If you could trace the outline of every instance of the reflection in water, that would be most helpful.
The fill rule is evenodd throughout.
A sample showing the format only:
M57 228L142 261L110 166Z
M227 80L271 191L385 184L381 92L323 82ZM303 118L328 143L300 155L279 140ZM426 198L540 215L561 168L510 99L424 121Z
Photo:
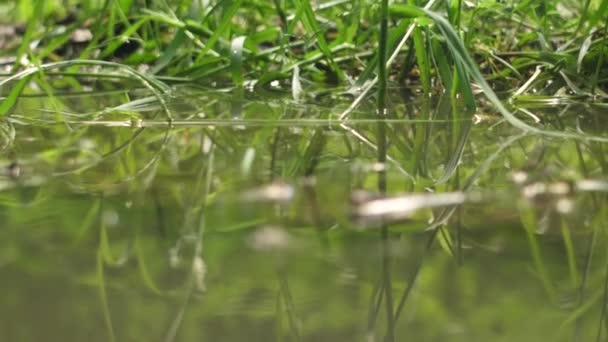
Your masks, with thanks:
M4 293L0 310L0 330L7 341L159 341L270 341L349 341L356 340L487 341L588 340L605 338L607 259L605 225L608 220L606 167L601 144L555 140L520 134L505 125L490 126L451 122L445 100L429 106L427 115L414 112L427 105L409 103L411 114L396 105L393 119L336 124L328 119L336 109L311 106L306 116L318 121L297 125L303 108L275 101L239 101L239 118L229 125L235 106L218 95L202 94L167 102L176 120L172 126L155 118L153 102L141 107L66 117L67 121L57 125L56 113L35 111L45 105L32 98L19 104L12 122L16 134L8 141L0 175L0 272ZM87 99L68 98L63 109L72 112L95 105ZM139 121L137 127L106 124ZM432 119L408 120L410 114ZM197 118L214 124L197 125ZM118 105L108 98L108 109Z

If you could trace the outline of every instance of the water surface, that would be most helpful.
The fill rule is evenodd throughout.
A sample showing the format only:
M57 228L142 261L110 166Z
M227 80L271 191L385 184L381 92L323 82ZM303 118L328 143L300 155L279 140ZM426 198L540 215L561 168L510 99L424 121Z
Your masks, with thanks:
M250 94L242 98L224 92L181 89L165 100L167 107L143 91L86 93L82 95L22 98L11 117L1 122L0 231L0 271L3 293L0 309L0 330L6 341L345 341L364 340L475 341L602 340L607 337L604 308L608 270L606 247L608 169L603 144L522 134L488 110L470 114L455 112L444 98L423 102L394 93L389 120L377 121L366 103L345 124L336 118L350 104L345 97L320 97L310 103L297 103L280 94ZM544 127L601 133L606 131L603 107L569 103L560 107L530 109Z

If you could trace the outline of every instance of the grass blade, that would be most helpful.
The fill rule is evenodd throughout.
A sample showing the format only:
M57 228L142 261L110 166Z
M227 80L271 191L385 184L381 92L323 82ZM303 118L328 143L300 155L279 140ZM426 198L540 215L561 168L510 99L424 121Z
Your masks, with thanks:
M298 12L302 15L300 19L306 29L309 33L314 35L317 40L317 45L340 80L343 80L345 77L343 72L334 61L332 52L322 33L323 31L319 28L313 8L308 0L293 0Z

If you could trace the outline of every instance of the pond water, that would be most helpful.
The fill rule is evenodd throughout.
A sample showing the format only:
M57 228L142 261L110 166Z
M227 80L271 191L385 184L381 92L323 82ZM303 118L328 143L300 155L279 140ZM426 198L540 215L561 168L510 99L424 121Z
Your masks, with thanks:
M602 143L524 135L492 113L458 114L445 99L414 101L394 91L388 120L375 121L371 104L365 104L344 124L335 118L349 105L348 99L319 95L314 104L295 103L286 95L271 92L240 97L227 92L183 88L161 101L143 91L89 93L52 97L23 97L0 128L0 221L0 277L3 291L0 308L0 330L5 341L404 341L583 341L607 339L605 309L608 282L607 223L608 164ZM603 106L566 104L518 111L522 119L532 112L546 128L577 130L599 134L607 128Z

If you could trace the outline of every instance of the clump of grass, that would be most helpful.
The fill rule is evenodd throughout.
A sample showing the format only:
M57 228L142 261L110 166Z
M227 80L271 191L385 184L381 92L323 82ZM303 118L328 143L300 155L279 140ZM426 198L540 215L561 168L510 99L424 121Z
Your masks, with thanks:
M169 83L182 82L262 87L277 82L289 88L290 80L302 81L304 85L317 84L347 85L354 79L350 92L357 96L351 109L339 116L344 120L377 81L378 107L382 109L387 85L400 79L399 75L410 75L400 80L427 95L447 91L455 104L463 102L469 114L476 109L476 92L480 89L509 123L532 133L564 138L583 138L605 142L606 138L571 132L552 131L528 123L512 114L504 105L493 89L511 92L514 105L523 96L529 102L537 96L557 98L576 95L578 100L595 101L608 97L604 91L608 81L608 69L603 68L606 24L602 18L608 11L605 0L599 4L588 1L578 5L566 0L535 3L449 1L445 7L438 1L410 1L405 5L365 0L316 3L307 0L266 2L255 0L169 3L163 0L147 1L84 1L73 7L61 7L58 2L28 2L19 0L5 14L10 28L28 22L22 34L15 33L0 42L6 55L15 56L15 61L8 69L4 83L15 80L0 107L0 115L8 114L16 98L31 81L29 69L43 77L52 63L73 63L83 59L122 65L122 70L137 70L138 74L130 74L154 89L160 78ZM72 79L96 74L92 62L87 71L67 65L63 76ZM87 38L79 38L84 30L91 35ZM458 122L460 111L453 114Z

